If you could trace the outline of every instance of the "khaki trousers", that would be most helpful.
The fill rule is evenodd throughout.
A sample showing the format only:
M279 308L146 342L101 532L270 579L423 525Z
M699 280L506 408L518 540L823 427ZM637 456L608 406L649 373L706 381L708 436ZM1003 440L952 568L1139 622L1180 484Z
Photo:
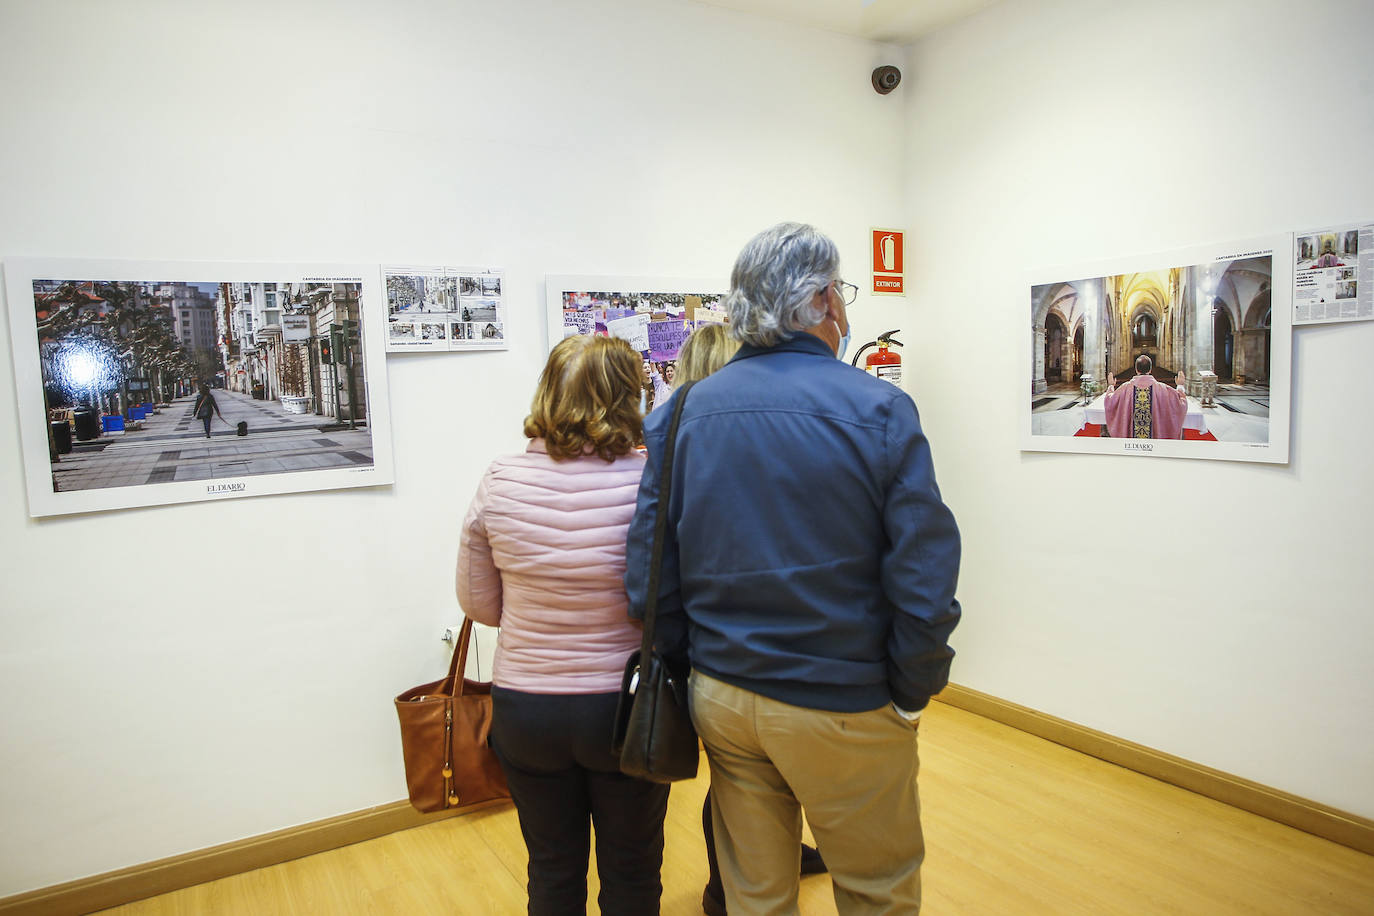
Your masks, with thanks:
M710 760L715 841L730 916L790 916L798 913L798 879L803 808L833 881L835 900L839 914L916 914L920 907L920 867L924 854L917 787L918 762L916 730L889 705L863 713L837 713L791 706L695 672L691 676L692 717Z

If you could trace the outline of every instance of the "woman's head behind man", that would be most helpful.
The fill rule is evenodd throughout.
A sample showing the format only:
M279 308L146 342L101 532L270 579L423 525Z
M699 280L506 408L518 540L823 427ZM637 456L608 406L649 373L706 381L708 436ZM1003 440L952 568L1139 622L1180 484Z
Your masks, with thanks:
M675 384L679 386L688 382L701 380L718 370L734 355L740 345L738 341L731 338L726 325L717 323L702 324L686 338L679 353L677 361L677 373Z
M562 340L552 350L537 385L531 411L524 424L525 436L543 438L549 455L561 461L592 453L609 462L631 451L642 442L642 418L640 412L640 396L643 385L641 356L622 339L579 334Z

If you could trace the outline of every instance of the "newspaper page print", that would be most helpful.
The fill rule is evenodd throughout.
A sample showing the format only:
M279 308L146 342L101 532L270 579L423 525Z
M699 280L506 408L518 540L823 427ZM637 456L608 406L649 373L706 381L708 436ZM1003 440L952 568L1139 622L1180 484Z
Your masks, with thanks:
M503 271L488 268L390 266L383 268L383 280L387 295L388 313L386 348L388 352L446 352L507 349Z
M1295 233L1293 243L1294 278L1293 299L1293 321L1295 325L1367 320L1374 320L1374 222L1364 222L1304 231Z

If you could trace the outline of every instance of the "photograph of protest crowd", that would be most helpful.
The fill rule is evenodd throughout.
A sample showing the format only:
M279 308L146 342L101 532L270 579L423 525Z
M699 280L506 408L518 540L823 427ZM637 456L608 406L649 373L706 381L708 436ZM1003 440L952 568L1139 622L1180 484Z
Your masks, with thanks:
M623 338L643 355L646 397L648 409L667 398L674 381L678 352L687 336L700 324L708 322L724 323L727 317L721 307L725 284L711 281L632 278L582 277L548 277L547 290L549 309L550 346L573 334L596 334Z

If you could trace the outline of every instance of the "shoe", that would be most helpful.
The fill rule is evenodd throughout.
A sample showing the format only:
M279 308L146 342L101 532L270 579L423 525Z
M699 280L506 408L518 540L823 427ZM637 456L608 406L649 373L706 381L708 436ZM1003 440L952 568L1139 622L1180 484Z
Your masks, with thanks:
M701 903L702 909L706 916L727 916L727 910L723 899L713 896L709 885L703 892Z
M829 871L818 849L802 843L800 870L801 875L821 874Z

